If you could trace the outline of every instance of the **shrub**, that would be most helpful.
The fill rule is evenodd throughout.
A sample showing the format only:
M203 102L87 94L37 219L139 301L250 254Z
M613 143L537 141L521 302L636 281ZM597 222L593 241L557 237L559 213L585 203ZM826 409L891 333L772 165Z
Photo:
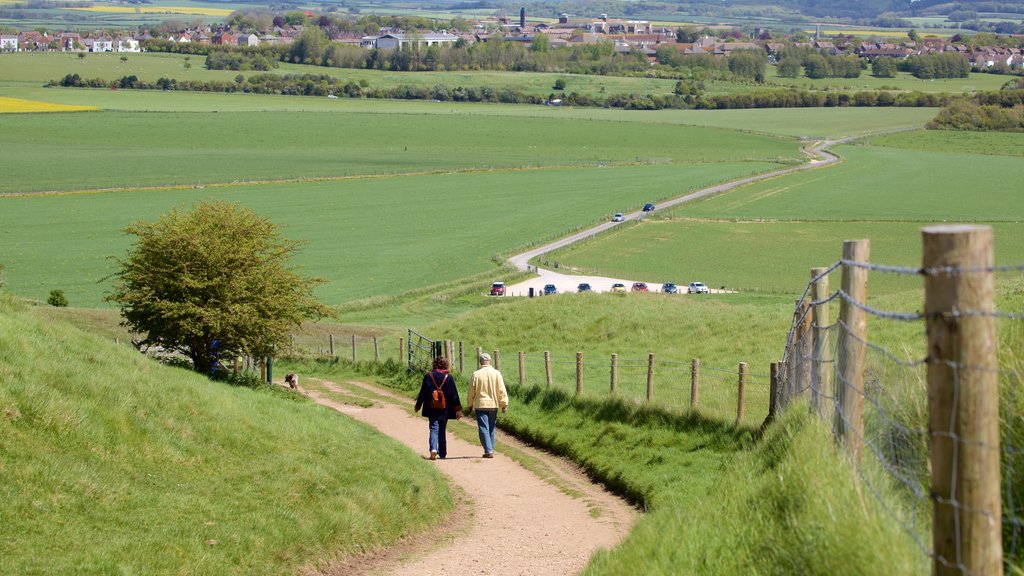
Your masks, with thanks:
M62 290L56 289L51 291L47 299L47 303L52 306L57 307L67 307L69 303L65 295Z

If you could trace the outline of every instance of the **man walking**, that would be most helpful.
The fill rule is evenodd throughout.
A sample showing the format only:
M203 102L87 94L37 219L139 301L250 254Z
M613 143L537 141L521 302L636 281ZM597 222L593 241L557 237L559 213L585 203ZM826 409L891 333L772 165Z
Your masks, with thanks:
M508 404L508 395L501 373L491 366L491 356L486 353L480 353L479 360L480 368L473 373L469 389L466 408L475 410L477 419L480 442L484 450L483 458L493 458L494 450L497 413L499 407L502 413L506 412Z

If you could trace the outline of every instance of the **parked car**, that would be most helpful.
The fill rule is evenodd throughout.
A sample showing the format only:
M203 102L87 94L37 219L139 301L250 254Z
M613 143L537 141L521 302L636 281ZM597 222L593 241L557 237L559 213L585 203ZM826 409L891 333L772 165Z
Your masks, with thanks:
M611 292L616 293L624 293L626 292L626 288L624 284L622 283L614 283L611 288Z
M631 291L636 292L649 292L648 287L646 283L642 282L636 282L632 284Z
M580 283L578 286L578 292L588 292L592 291L592 286L588 283Z
M495 282L491 284L490 293L491 296L505 296L505 286L503 282Z
M673 283L666 283L662 285L662 292L668 294L678 294L678 287Z
M621 213L615 213L612 218L612 222L620 222L624 221L624 215Z
M688 286L687 292L691 294L701 294L710 292L709 288L702 282L691 282Z
M543 295L552 295L557 294L557 287L553 284L546 284L543 289Z
M655 205L651 203L646 203L643 207L643 212L650 212L655 210Z

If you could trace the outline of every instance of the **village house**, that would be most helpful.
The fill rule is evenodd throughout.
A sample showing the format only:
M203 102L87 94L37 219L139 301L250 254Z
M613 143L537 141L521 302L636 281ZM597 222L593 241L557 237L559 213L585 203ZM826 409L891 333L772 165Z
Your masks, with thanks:
M414 33L404 33L398 32L385 34L378 36L369 36L362 38L360 45L365 48L384 50L395 50L406 46L427 47L435 45L453 45L459 37L443 31L442 32Z
M96 38L86 38L83 43L88 51L96 53L109 52L113 52L113 40L110 38L105 36L101 36Z
M19 50L18 36L12 35L0 35L0 51L5 52L15 52Z
M248 34L241 34L237 36L236 40L238 46L247 47L253 47L258 46L260 41L258 35L250 33Z
M18 34L18 41L19 49L26 52L31 51L44 51L48 50L51 39L46 33L35 31L25 31Z
M140 42L134 38L130 37L118 37L115 42L115 50L118 52L127 52L136 53L141 52Z

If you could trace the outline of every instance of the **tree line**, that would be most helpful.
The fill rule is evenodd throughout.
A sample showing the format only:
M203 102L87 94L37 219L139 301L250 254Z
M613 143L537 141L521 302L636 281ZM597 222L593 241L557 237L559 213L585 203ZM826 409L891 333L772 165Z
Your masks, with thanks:
M958 98L942 109L939 113L926 127L930 129L977 131L993 131L1024 132L1024 79L1017 79L1006 84L1001 90L981 92L970 98Z
M811 91L793 88L760 90L738 94L704 95L700 82L680 81L672 94L649 94L621 93L615 94L551 93L546 96L508 88L450 86L439 84L427 87L404 84L391 87L372 87L364 80L357 82L320 74L276 74L262 73L246 77L240 73L233 81L180 80L162 77L155 82L147 82L132 74L113 81L100 78L86 79L77 74L69 74L52 84L68 87L175 90L213 92L275 94L332 97L530 104L551 104L558 100L564 105L642 110L677 109L727 109L829 107L936 107L948 105L951 95L918 92L896 93L886 91L832 92Z

